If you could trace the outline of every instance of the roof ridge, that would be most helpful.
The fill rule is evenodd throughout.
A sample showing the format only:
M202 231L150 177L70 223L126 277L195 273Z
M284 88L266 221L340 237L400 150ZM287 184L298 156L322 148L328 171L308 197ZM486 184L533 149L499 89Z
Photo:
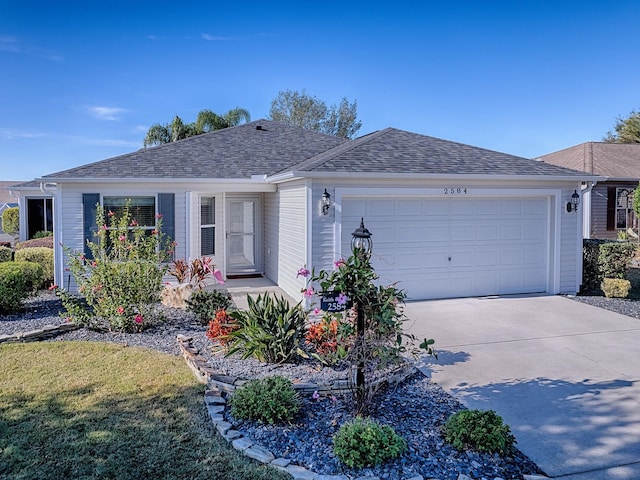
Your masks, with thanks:
M282 171L304 171L305 168L312 168L321 163L331 158L340 154L346 153L361 145L369 142L383 135L392 129L388 127L382 130L378 130L352 140L348 140L340 144L288 168Z

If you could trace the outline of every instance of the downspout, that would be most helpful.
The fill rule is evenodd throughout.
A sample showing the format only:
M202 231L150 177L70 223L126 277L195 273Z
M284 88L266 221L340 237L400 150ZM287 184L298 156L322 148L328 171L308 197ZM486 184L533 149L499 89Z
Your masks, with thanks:
M583 211L581 216L582 222L582 226L578 221L578 232L582 231L582 235L578 235L579 242L577 250L578 254L577 265L577 278L576 284L578 287L578 294L581 289L583 282L583 262L584 238L590 238L591 210L591 193L598 181L587 181L586 185L582 185L581 192Z
M53 246L54 250L54 284L59 285L64 288L68 288L70 285L64 285L64 262L62 246L63 244L63 240L60 227L61 225L61 213L58 207L58 196L59 192L57 183L47 182L40 182L40 191L45 195L50 195L52 198L53 220L53 233L55 242Z

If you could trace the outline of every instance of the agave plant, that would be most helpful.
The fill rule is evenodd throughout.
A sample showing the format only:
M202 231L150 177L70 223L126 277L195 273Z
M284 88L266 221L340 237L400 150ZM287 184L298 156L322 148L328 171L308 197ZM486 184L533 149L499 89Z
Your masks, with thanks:
M243 358L254 357L261 361L269 363L283 363L289 361L297 354L303 354L300 345L305 336L306 326L306 313L299 303L292 307L284 297L272 296L266 293L255 297L247 296L248 310L244 311L235 311L228 314L237 322L239 328L229 335L229 355L237 352L241 354Z

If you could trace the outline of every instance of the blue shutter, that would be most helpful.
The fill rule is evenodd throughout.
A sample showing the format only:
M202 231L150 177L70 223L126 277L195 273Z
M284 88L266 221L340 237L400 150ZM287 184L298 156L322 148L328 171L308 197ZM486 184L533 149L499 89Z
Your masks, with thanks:
M100 200L100 194L96 193L87 193L82 194L83 204L83 228L84 252L86 257L90 259L93 258L91 251L88 247L87 242L89 241L93 241L97 231L96 218L97 220L97 211L96 206Z
M169 240L170 242L175 240L175 193L158 193L158 212L162 217L162 230Z

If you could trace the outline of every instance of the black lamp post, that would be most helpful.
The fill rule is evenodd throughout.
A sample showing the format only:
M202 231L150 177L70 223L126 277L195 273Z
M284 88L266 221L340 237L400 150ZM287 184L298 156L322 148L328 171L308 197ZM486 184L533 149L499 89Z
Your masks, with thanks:
M365 320L365 316L362 303L362 299L356 299L356 315L357 337L356 343L359 349L359 356L356 374L356 397L359 407L363 405L366 396L365 383L365 364L363 348L364 348ZM359 226L352 234L352 242L351 242L353 254L367 259L371 256L372 248L371 232L364 226L363 217Z

